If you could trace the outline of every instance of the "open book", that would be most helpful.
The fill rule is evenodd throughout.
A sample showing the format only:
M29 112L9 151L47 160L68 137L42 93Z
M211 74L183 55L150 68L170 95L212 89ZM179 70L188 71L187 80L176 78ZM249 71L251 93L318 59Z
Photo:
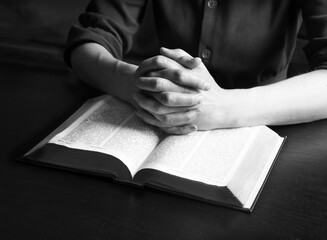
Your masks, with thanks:
M230 129L222 129L210 131L201 131L188 135L167 135L160 130L145 123L136 116L136 111L129 105L111 96L105 95L88 101L66 121L45 139L24 156L24 160L37 163L93 174L111 177L117 181L130 183L139 186L147 186L197 199L232 207L251 211L283 143L284 139L265 126Z

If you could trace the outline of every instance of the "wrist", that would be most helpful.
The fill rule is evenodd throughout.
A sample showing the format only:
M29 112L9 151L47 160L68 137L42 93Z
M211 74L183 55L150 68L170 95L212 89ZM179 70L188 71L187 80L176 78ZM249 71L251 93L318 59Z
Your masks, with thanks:
M137 67L136 65L131 64L118 60L115 63L114 67L114 71L115 73L112 80L116 82L114 92L117 93L118 97L123 100L135 106L135 101L133 97L133 95L137 90L135 84L136 75Z
M216 118L218 127L223 128L243 127L247 126L251 126L255 125L254 120L255 111L256 111L254 103L254 93L253 89L235 89L227 90L223 89L221 95L225 96L218 99L220 105L218 108L222 110L217 111Z

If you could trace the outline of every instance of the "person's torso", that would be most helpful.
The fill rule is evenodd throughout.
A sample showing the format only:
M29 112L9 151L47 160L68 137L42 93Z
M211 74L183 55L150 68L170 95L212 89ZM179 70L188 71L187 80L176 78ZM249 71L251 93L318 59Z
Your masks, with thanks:
M242 88L255 86L263 81L283 77L295 46L298 29L300 25L300 9L295 0L208 0L191 0L166 0L164 1L153 1L153 5L156 28L161 46L172 48L181 48L193 55L201 57L203 61L220 86L227 88Z

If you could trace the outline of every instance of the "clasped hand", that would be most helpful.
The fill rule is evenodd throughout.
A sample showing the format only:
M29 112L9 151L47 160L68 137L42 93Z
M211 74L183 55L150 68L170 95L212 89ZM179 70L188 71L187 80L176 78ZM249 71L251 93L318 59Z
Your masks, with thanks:
M227 91L219 87L210 74L202 62L200 58L193 58L183 50L177 49L173 50L162 48L161 53L162 55L150 58L142 62L137 71L135 83L139 91L134 94L134 98L140 109L137 113L139 117L149 124L159 127L165 131L172 134L187 134L199 130L208 130L220 127L228 127L227 113L228 107L226 103Z

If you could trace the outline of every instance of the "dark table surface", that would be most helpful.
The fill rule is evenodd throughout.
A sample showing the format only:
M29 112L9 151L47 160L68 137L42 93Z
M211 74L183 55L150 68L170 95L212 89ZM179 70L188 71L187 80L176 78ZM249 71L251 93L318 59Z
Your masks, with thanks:
M222 239L327 239L327 121L272 128L280 134L288 138L256 205L254 211L250 214L155 191L142 190L115 184L105 179L21 163L15 161L46 136L77 109L87 98L95 96L97 93L76 80L69 72L10 65L0 63L0 108L1 112L0 129L0 239L6 240L27 239L39 240L57 239Z

